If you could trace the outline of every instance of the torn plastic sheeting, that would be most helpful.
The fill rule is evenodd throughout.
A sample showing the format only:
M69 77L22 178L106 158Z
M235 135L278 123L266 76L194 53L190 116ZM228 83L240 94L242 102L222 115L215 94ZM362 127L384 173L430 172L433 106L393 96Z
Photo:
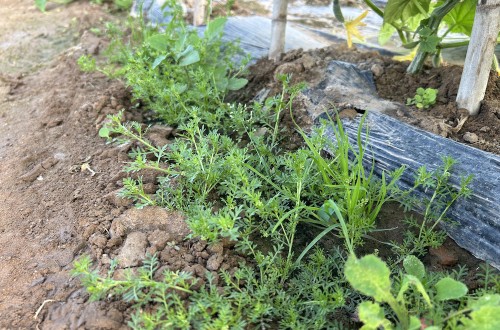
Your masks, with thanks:
M223 34L223 41L230 42L238 41L241 47L246 53L250 55L252 62L260 58L267 56L271 37L271 19L263 17L255 16L242 17L242 16L228 17ZM324 47L332 43L320 33L299 26L288 22L285 43L285 51L301 48L305 50ZM162 9L164 1L158 0L136 0L131 11L131 16L138 17L142 2L142 7L144 19L156 25L168 23L172 17L168 15L168 7ZM201 35L207 26L200 26L196 28ZM236 59L237 62L243 58L243 53L241 58Z
M413 127L381 113L369 112L365 124L369 127L368 142L367 150L364 161L367 167L375 166L374 174L381 178L382 172L392 171L404 164L407 168L399 183L400 189L408 189L413 187L414 175L420 166L426 166L428 170L433 170L442 165L442 157L449 156L457 161L452 170L452 176L449 181L454 187L459 187L461 177L471 174L475 176L469 187L473 193L469 198L458 200L449 210L447 217L458 224L454 226L446 223L442 223L444 228L457 244L471 252L476 257L486 261L500 270L500 157ZM343 127L351 142L356 145L360 116L353 120L343 120ZM331 125L326 132L331 141L335 141L335 134ZM433 191L420 191L416 194L424 194L429 198ZM366 127L362 127L362 142L366 139Z
M373 111L385 113L396 113L398 110L405 111L404 107L399 103L389 101L380 98L376 90L372 72L367 70L360 70L356 65L346 62L334 60L329 63L325 70L325 74L321 81L302 92L304 102L310 116L314 120L333 107L340 104L348 104L357 109L369 109Z

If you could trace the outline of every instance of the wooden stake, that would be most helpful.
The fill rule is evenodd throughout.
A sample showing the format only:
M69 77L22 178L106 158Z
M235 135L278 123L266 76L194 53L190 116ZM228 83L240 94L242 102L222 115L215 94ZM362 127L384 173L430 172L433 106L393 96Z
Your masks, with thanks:
M457 97L457 105L461 108L467 109L471 115L478 115L480 104L484 97L493 60L493 56L497 38L500 30L500 0L479 0L476 11L472 32L470 44L469 44Z
M285 46L285 38L287 18L287 8L288 0L273 0L272 24L271 37L271 41L269 53L269 58L275 61L279 61L282 53L284 52Z
M194 0L193 9L193 25L195 26L199 26L204 24L205 22L206 4L207 0Z

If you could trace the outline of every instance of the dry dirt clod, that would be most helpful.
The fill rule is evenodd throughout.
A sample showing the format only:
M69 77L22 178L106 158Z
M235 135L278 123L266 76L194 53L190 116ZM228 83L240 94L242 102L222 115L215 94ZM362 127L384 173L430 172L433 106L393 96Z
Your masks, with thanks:
M208 270L215 271L219 270L220 267L224 259L222 255L216 254L215 254L210 257L209 258L207 261L206 267Z
M145 252L147 245L147 237L145 233L139 232L133 232L128 235L120 252L118 256L119 265L124 268L134 267L140 265L145 256Z
M136 231L151 232L158 230L167 231L174 240L182 240L191 232L185 221L185 217L181 213L169 211L160 207L153 206L149 206L142 209L132 208L127 210L121 215L117 219L113 220L111 227L111 237L119 236L123 236L130 232Z
M458 261L458 257L450 250L443 246L441 246L441 247L429 249L429 253L433 256L436 257L438 263L443 266L447 266L450 267L456 265Z

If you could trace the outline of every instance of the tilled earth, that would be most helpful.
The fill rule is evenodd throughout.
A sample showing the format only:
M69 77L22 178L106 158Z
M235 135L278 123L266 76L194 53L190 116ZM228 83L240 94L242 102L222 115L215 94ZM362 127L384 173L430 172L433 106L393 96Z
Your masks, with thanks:
M116 196L126 175L121 168L132 145L109 146L96 134L108 115L127 108L127 119L142 121L142 114L132 110L129 91L118 81L112 81L99 74L84 74L77 68L76 59L83 54L99 54L104 42L86 31L112 18L103 9L82 1L63 7L50 7L46 15L35 10L32 0L18 1L0 0L0 16L9 18L0 22L0 237L2 266L0 270L0 328L83 329L124 329L130 313L130 305L119 301L89 302L87 295L70 273L74 259L88 253L102 270L116 257L122 268L138 267L146 253L158 253L163 268L188 271L201 278L208 270L216 276L220 269L233 271L243 258L235 252L230 241L209 246L204 241L183 239L189 232L181 214L154 207L137 210L127 201ZM312 81L320 77L324 63L333 58L351 61L371 70L374 64L381 65L383 73L376 77L379 94L404 103L414 86L441 88L446 97L439 99L438 106L452 114L458 110L449 105L456 91L458 68L430 69L426 84L419 80L414 82L404 74L404 66L375 54L353 52L337 47L305 54L299 50L285 57L285 62L293 64L277 71L290 70L296 80ZM466 122L461 132L451 137L460 139L460 134L477 126L478 147L498 153L498 94L498 82L493 79L481 116ZM240 99L252 97L260 88L274 85L274 73L280 65L265 61L252 70L251 83ZM457 263L478 264L465 252L448 242L443 251L434 251L427 262L434 267L447 267ZM155 125L147 137L156 144L163 145L175 135L175 129ZM154 172L135 173L143 178L147 193L154 193L157 187ZM451 125L454 119L436 109L431 111ZM407 81L413 86L398 89L391 81ZM486 123L476 124L485 115ZM388 211L388 217L400 211ZM120 277L123 272L120 268L115 276Z

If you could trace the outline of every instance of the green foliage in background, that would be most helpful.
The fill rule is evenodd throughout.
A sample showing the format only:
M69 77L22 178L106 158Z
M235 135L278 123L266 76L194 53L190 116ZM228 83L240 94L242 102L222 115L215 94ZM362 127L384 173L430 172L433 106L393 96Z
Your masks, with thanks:
M437 1L425 0L388 0L384 8L380 8L371 0L364 0L365 4L375 13L384 20L378 38L379 44L384 45L395 33L399 37L404 48L416 50L416 54L407 71L411 73L417 73L421 71L427 58L432 57L434 65L438 66L441 61L441 49L464 46L468 45L476 10L477 0L441 0ZM333 9L336 18L343 23L349 23L352 21L345 21L341 10L339 0L334 0ZM451 33L459 33L463 36L460 41L443 41ZM363 26L360 20L356 25ZM347 28L352 28L346 24Z
M102 0L90 0L91 3L99 4L100 5L104 3L104 2L108 2L113 3L113 5L117 8L121 10L128 10L132 7L133 3L133 0L108 0L110 1ZM35 5L41 12L45 12L46 11L46 7L48 2L51 2L59 4L68 4L76 0L34 0L35 4Z

